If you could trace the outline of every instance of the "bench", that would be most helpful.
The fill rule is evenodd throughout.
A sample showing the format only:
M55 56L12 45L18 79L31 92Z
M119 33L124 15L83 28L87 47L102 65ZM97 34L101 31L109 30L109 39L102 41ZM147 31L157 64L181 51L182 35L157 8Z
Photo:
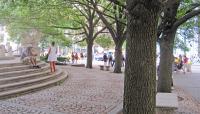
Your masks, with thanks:
M106 67L106 71L109 71L110 70L110 66L104 66Z
M100 70L104 70L104 66L102 65L98 65L100 66Z
M104 69L104 65L98 65L100 66L100 70L104 70ZM106 69L105 70L108 71L110 70L110 66L105 66Z
M178 109L178 101L177 94L173 93L157 93L156 98L156 114L173 114L176 112L174 111Z
M71 66L76 67L85 67L85 64L71 64Z

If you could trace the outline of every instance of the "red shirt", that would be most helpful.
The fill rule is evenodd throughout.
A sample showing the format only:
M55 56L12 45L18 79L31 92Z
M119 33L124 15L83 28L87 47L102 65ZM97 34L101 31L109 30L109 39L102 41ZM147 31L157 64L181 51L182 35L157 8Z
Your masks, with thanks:
M183 61L185 63L189 62L188 61L188 58L186 56Z

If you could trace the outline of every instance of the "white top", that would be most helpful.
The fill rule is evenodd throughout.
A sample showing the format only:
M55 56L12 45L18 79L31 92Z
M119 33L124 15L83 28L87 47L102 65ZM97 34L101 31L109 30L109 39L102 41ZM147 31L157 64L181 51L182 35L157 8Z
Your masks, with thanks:
M48 56L48 61L57 61L57 47L53 46L50 47L50 52Z

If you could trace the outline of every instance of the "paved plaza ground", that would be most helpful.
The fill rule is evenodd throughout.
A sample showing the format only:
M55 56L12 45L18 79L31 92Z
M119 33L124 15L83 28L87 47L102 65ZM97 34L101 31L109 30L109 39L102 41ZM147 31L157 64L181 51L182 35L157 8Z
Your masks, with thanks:
M177 92L179 96L179 112L182 114L200 114L200 65L193 65L192 68L192 73L188 73L184 74L181 72L174 73L174 78L175 92Z
M64 67L59 67L69 72L69 77L64 83L59 86L57 86L44 90L38 92L7 100L0 102L0 114L105 114L111 110L118 105L122 101L123 91L123 78L122 74L115 74L108 71L101 71L97 68L91 69L82 68L66 66Z
M123 74L116 74L109 71L103 71L99 70L98 66L96 66L92 69L81 68L77 67L65 66L60 66L58 67L68 72L69 72L69 76L67 80L63 83L58 86L53 87L33 93L6 100L0 101L0 114L106 114L108 113L122 102L123 98L123 81L124 79ZM200 83L198 83L200 80L200 72L197 73L199 66L193 68L193 73L188 73L185 75L182 73L178 73L174 75L175 90L173 92L177 93L179 97L179 108L175 114L200 114L200 102L199 98L200 94Z

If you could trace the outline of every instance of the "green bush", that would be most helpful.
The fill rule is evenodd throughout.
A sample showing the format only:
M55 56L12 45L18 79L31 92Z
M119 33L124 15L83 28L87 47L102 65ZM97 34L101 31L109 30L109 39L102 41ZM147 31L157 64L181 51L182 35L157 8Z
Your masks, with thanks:
M57 57L57 60L60 62L69 62L69 58L65 57Z
M66 57L57 57L57 61L60 62L69 62L70 58ZM48 56L40 56L40 60L43 61L47 62Z
M48 56L40 56L40 60L43 61L47 62Z

